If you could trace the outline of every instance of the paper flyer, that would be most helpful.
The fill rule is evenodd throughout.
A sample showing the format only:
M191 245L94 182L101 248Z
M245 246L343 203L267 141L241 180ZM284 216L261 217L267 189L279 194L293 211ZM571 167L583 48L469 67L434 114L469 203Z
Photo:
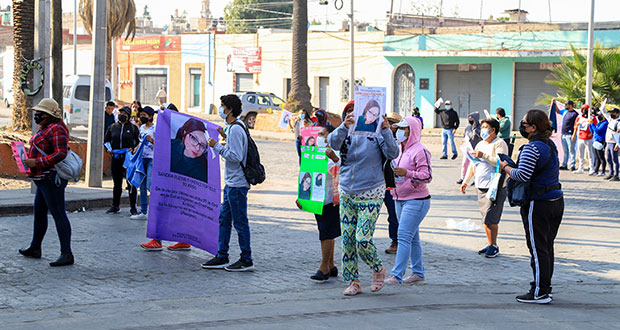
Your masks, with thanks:
M14 158L15 158L19 171L23 173L30 173L30 169L29 168L25 166L24 161L28 158L24 143L22 142L11 142L11 146Z

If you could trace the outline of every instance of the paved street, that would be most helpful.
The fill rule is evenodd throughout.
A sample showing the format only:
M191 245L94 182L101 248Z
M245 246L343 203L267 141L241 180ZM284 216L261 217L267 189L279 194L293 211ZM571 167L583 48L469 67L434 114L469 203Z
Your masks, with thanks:
M7 329L78 329L131 328L158 326L175 329L221 328L244 329L372 328L495 329L550 329L615 329L620 323L620 218L617 212L617 194L620 184L562 172L567 207L555 247L554 302L548 306L533 306L516 303L514 296L525 292L532 275L518 209L506 207L500 228L499 245L502 253L496 259L485 259L476 253L486 242L483 230L468 233L446 229L446 220L480 219L473 188L463 197L455 185L460 161L439 160L439 146L432 144L434 180L430 187L433 198L430 212L421 227L427 283L415 286L387 286L378 293L370 293L371 271L360 261L364 294L349 299L341 294L346 285L340 279L316 284L308 278L317 270L320 259L319 241L314 217L298 210L293 203L296 197L297 157L292 143L258 141L269 181L252 190L249 196L253 254L257 270L252 273L232 273L202 270L199 265L211 255L196 249L189 252L145 252L137 245L145 240L146 222L129 221L126 207L122 215L105 215L101 209L69 215L73 228L73 248L76 259L75 266L52 269L47 264L58 256L58 241L52 221L43 248L43 260L24 259L16 251L30 242L32 216L0 218L0 239L3 243L0 253L0 324ZM379 220L375 240L388 271L394 263L394 256L382 253L389 243L385 211ZM234 237L230 253L235 259L239 251Z

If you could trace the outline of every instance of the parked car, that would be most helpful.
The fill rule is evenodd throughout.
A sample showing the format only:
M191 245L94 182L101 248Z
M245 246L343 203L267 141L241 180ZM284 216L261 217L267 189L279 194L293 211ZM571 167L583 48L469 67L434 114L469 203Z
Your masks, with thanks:
M268 109L275 110L281 110L281 106L285 101L271 93L246 92L246 93L237 93L242 102L242 113L239 119L243 120L247 127L253 129L255 125L257 114L265 113L269 113Z
M81 125L88 126L89 118L90 94L90 76L86 75L79 75L77 76L69 76L64 79L63 84L63 118L66 125L72 128ZM105 90L105 102L113 100L112 91L112 84L106 79ZM105 111L102 107L101 111Z
M14 103L14 99L13 90L14 89L10 88L4 93L4 100L3 100L6 107L8 108Z

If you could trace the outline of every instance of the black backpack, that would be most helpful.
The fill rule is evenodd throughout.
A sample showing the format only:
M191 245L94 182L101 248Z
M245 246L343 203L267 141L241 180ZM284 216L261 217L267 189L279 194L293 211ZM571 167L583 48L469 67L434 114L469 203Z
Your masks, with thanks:
M264 167L260 161L260 155L257 147L254 141L251 137L249 131L246 126L242 125L240 122L236 121L231 123L231 127L234 125L238 125L243 128L246 134L248 142L248 145L246 161L245 167L241 161L241 163L246 179L249 184L254 185L260 184L264 182L266 178Z

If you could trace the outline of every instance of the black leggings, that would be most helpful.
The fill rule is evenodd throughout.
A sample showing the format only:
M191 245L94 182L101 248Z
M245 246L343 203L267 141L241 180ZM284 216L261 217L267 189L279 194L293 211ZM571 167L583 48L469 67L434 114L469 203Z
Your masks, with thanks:
M122 187L125 177L126 170L123 166L124 160L124 156L117 158L112 158L111 163L111 168L114 185L113 190L113 204L112 206L117 208L120 207L120 202L122 191ZM132 186L131 184L128 184L129 188L130 205L131 209L136 209L137 192L137 188Z
M603 145L603 149L601 150L594 149L594 150L596 157L596 165L594 171L594 172L598 172L599 171L599 167L602 166L601 170L602 170L603 174L606 170L606 166L607 164L605 156L605 150L606 142L601 142Z

